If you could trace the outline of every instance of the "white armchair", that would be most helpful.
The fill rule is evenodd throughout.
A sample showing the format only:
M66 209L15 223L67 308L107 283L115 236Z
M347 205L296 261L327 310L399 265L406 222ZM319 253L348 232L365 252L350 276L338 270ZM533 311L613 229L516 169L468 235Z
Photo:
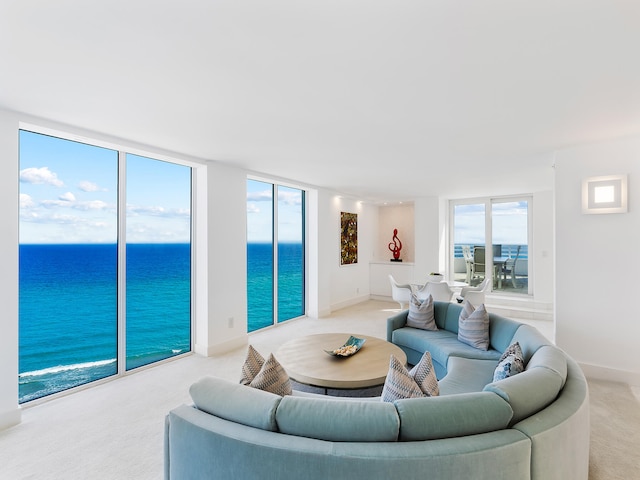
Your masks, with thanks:
M389 278L391 284L392 294L392 299L400 304L400 308L404 310L408 307L411 297L412 291L410 284L398 284L394 278L390 273Z
M472 305L477 306L485 303L485 294L489 289L489 278L485 278L479 285L473 287L469 286L462 288L458 300L460 303L464 300L468 300Z
M421 287L416 291L416 295L418 299L423 300L427 298L430 293L434 301L438 301L449 302L452 298L453 292L449 286L446 282L430 282L428 281Z

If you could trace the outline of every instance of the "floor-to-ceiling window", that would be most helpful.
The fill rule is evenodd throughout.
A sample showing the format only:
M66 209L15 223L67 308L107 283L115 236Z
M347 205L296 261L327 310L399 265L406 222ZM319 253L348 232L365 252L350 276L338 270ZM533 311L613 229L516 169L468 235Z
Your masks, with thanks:
M185 166L135 155L126 154L126 163L126 366L127 370L186 352L191 350L191 168Z
M248 332L254 331L286 320L304 315L305 309L305 281L304 268L305 264L304 235L304 191L299 189L257 180L249 179L247 183L247 266Z
M26 402L120 373L132 368L191 350L190 292L191 288L191 169L185 166L127 155L121 151L29 131L20 130L19 353L19 403Z
M498 291L520 293L531 293L528 279L529 265L529 225L530 219L529 210L531 201L529 197L517 198L511 198L453 201L451 210L452 224L451 234L452 242L451 269L453 279L473 285L477 285L488 277L492 279L491 290Z

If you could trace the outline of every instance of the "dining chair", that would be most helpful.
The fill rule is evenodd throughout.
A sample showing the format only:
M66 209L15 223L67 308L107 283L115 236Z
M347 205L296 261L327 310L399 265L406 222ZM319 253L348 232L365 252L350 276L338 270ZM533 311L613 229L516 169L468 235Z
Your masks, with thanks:
M485 303L485 293L489 291L489 278L485 278L479 285L475 286L463 286L457 299L460 304L465 300L469 301L472 305L477 306Z
M416 295L418 299L422 300L426 299L430 294L434 301L450 302L454 293L446 282L432 282L428 281L421 287L416 290Z
M400 284L394 279L393 275L389 274L389 279L391 284L392 294L392 299L400 304L400 308L404 310L404 309L408 308L412 293L411 285L407 284Z
M474 277L479 276L486 277L486 273L485 246L474 246L473 265L473 271Z
M463 257L465 261L466 269L466 283L470 283L474 275L474 270L473 265L474 258L471 252L471 247L468 245L463 245L462 248Z
M511 275L511 281L513 288L517 288L516 271L516 264L520 254L521 249L521 245L518 245L516 255L513 259L508 259L503 266L502 271L503 278L506 282L507 275Z

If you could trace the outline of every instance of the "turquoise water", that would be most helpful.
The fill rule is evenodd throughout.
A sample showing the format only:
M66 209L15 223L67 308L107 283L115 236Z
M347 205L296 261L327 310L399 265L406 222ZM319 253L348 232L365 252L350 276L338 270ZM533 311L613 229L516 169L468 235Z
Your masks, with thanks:
M117 245L20 245L19 302L19 402L24 402L112 375L117 374ZM190 244L171 245L127 245L127 327L126 368L130 369L185 352L190 350Z
M20 245L19 300L19 399L21 403L116 374L118 370L117 359L117 245L69 245ZM127 325L126 366L127 370L191 350L191 275L190 244L129 244L127 248ZM271 246L266 244L248 244L248 330L252 331L273 324L273 264ZM304 315L304 255L302 244L279 244L279 284L278 321Z
M248 328L249 332L272 325L274 316L273 293L273 248L271 243L252 243L247 245L247 291L248 313ZM302 243L279 243L278 248L278 322L304 315L304 255Z

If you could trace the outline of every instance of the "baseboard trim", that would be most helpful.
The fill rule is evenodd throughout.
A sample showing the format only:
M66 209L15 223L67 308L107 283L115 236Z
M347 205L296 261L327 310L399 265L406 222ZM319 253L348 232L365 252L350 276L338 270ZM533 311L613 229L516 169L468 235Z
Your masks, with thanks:
M362 295L331 305L331 311L333 311L348 307L362 303L369 300L371 296L367 295Z
M198 354L209 357L227 353L238 348L245 347L248 343L248 339L246 335L209 346L205 345L196 344L194 350Z
M21 422L21 408L16 408L16 409L0 413L0 431L9 428L18 424Z
M603 380L624 383L633 386L640 387L640 373L616 369L595 365L583 363L578 363L587 379L599 380Z

